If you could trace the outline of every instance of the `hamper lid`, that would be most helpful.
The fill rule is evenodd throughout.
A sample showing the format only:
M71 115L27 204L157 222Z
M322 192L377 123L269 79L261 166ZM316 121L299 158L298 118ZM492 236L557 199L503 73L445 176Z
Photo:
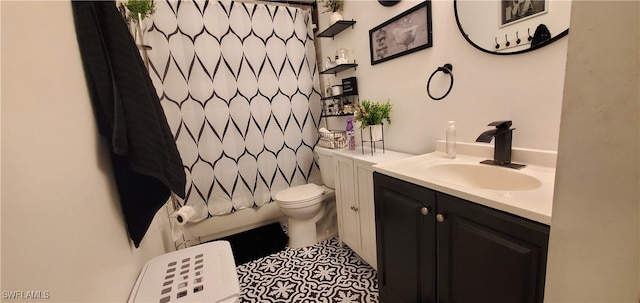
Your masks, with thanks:
M209 302L218 303L239 302L240 289L238 276L231 246L229 242L220 240L194 246L157 256L147 262L140 273L128 300L129 303L148 302Z

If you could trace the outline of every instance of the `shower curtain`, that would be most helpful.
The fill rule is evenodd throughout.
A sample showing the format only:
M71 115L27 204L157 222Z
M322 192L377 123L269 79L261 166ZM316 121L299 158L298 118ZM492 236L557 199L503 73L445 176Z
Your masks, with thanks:
M150 61L149 70L182 159L187 177L186 199L178 201L183 205L206 205L211 216L225 214L244 208L261 206L272 201L272 194L289 187L306 183L311 175L318 169L314 162L313 149L318 139L317 131L320 117L320 100L318 74L316 64L310 10L274 5L221 1L156 1L157 9L144 40L153 48L148 52Z

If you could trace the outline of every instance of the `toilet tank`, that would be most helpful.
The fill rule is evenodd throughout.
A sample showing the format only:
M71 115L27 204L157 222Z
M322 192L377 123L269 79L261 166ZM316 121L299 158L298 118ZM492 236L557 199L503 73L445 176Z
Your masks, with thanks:
M315 147L315 153L317 156L318 163L323 184L328 187L334 189L335 187L334 169L333 160L333 152L329 149L324 148L320 147Z

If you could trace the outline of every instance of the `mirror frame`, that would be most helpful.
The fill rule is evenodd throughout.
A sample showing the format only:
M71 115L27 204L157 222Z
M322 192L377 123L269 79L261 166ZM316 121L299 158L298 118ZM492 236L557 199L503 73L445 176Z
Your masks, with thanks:
M460 31L465 40L475 48L486 53L497 55L511 55L520 54L535 50L550 44L568 35L570 29L568 28L557 35L535 46L524 49L518 51L510 52L498 52L489 50L482 47L478 45L470 39L464 30L459 19L458 12L458 0L453 0L454 4L454 12L457 25Z

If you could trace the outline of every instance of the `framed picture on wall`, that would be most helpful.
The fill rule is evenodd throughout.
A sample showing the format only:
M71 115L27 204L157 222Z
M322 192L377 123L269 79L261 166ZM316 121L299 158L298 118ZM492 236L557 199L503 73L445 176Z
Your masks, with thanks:
M369 31L371 64L373 65L417 51L427 48L432 46L431 9L431 0L421 3L385 22L375 27Z
M499 15L501 19L500 22L501 27L505 26L537 16L546 13L548 10L548 0L501 0L501 12Z

